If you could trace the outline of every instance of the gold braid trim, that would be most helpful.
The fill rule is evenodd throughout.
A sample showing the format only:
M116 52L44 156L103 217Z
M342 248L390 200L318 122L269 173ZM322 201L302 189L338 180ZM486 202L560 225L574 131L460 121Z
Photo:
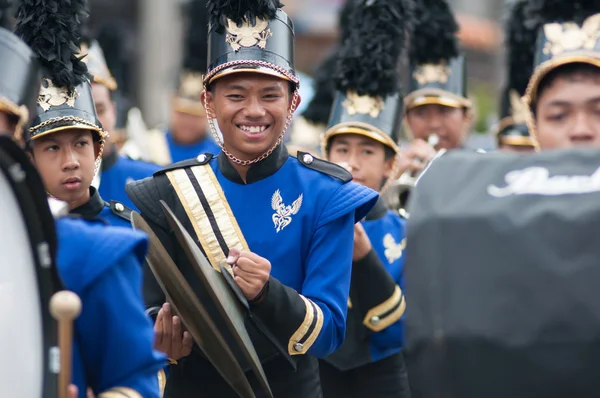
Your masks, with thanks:
M22 143L23 128L29 119L29 112L26 106L24 105L19 106L13 102L4 97L0 97L0 111L4 111L18 117L17 125L16 125L13 137L17 142Z
M143 398L143 396L138 392L130 388L122 387L116 387L100 394L99 394L98 398Z

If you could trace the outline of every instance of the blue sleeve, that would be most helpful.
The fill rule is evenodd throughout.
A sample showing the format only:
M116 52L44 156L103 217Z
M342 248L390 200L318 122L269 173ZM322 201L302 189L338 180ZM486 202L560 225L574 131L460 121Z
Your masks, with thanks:
M142 278L140 265L135 255L131 253L122 258L120 262L109 269L79 294L84 305L81 315L76 322L77 333L89 385L97 396L101 393L118 388L129 388L138 392L145 398L159 397L157 373L165 364L165 357L153 349L154 332L150 321L145 314L141 291Z
M322 325L315 341L308 351L309 354L319 357L325 357L340 347L344 340L351 272L354 232L354 214L350 213L334 221L319 228L314 234L310 252L306 261L306 276L302 291L303 295L318 306L322 313Z

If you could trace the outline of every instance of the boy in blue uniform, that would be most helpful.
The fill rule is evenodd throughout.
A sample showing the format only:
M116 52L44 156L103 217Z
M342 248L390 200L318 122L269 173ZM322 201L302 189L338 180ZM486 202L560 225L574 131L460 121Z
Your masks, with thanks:
M321 397L317 357L325 357L340 347L344 337L352 257L353 225L369 212L379 196L374 191L350 182L352 176L341 167L315 158L307 153L299 153L297 158L290 157L282 140L300 98L293 62L293 25L278 1L263 1L253 2L210 1L209 65L203 97L214 134L218 125L223 137L220 155L207 154L163 169L152 178L129 184L127 191L186 278L193 282L194 272L170 230L158 201L164 200L200 245L213 267L226 266L250 305L252 316L260 321L276 343L271 345L249 324L248 329L275 397ZM185 358L170 358L180 361L171 367L164 397L193 398L202 390L207 396L232 397L237 396L208 361L195 351ZM145 291L148 305L159 307L164 303L164 293L149 280ZM196 283L195 292L201 299L210 300ZM247 374L251 384L258 385L254 374ZM165 340L174 341L183 337L169 335Z
M540 150L547 150L583 147L600 147L600 125L598 117L598 104L600 100L600 42L597 35L599 29L600 11L596 2L578 1L564 3L546 0L539 0L528 3L526 11L527 20L536 27L538 38L535 52L534 69L527 86L523 99L527 109L526 114L529 130ZM558 43L570 43L564 45Z
M207 115L200 98L203 87L203 76L206 72L207 36L207 15L206 0L194 0L190 2L188 15L190 16L185 42L183 66L179 76L179 82L171 102L171 113L170 128L166 131L156 129L148 131L146 142L138 146L147 148L148 152L144 157L157 164L166 165L185 160L195 158L200 154L208 152L216 155L220 149L208 130Z
M119 155L115 144L108 140L105 144L101 162L99 193L103 198L116 201L132 209L134 205L125 193L125 185L129 182L149 177L161 167L151 163L135 160ZM80 45L80 54L88 67L88 71L93 77L92 84L92 94L98 118L104 130L111 133L115 130L116 122L116 103L112 100L117 88L117 83L110 73L101 48L96 40L87 39Z
M157 374L165 362L164 356L153 349L154 332L150 321L144 311L141 288L142 280L141 266L147 247L147 240L142 233L121 228L108 227L101 222L87 222L66 217L57 219L58 248L57 261L59 274L66 288L74 292L81 298L83 305L82 312L75 322L75 337L73 347L73 384L77 386L80 398L84 398L88 387L100 398L114 396L132 397L159 397Z
M376 190L385 189L385 183L396 178L399 149L397 142L402 105L397 68L411 24L411 3L401 0L376 1L370 5L362 3L357 6L347 28L352 32L347 40L340 45L333 77L338 92L333 104L328 130L324 133L323 144L327 159L348 168L356 182ZM321 360L319 365L324 397L374 397L411 397L404 361L401 351L404 339L402 316L406 307L403 291L404 250L406 231L405 220L385 207L385 202L381 199L361 223L355 225L352 273L346 339L339 350ZM383 48L374 43L388 43Z
M61 18L68 18L71 11L65 11L65 14L55 14L50 5L40 6L40 13L48 13L50 17L43 16L38 20L32 20L22 16L16 31L38 55L43 69L43 79L31 128L25 132L24 137L33 162L41 175L49 195L68 203L71 212L88 218L103 217L112 225L131 227L128 218L130 212L123 204L113 201L109 204L102 199L96 189L91 184L99 164L107 134L98 120L85 64L75 54L78 25L74 22L65 23ZM60 43L62 36L71 39L72 43ZM48 36L48 43L40 37ZM70 10L72 6L66 5L66 10ZM24 10L30 5L24 4Z
M75 323L75 334L73 365L73 382L78 388L80 398L85 398L88 385L99 398L116 396L131 397L159 397L156 373L164 363L164 357L152 349L153 335L151 325L145 316L140 288L141 282L140 260L146 248L146 239L140 234L115 228L108 228L103 225L89 225L83 221L69 218L62 218L57 221L58 248L57 261L59 275L66 288L80 294L84 311ZM0 28L0 54L3 61L0 76L0 131L20 142L22 130L29 123L28 116L35 108L40 86L40 76L37 58L28 46L16 36L5 29ZM35 22L47 10L23 4L19 10L20 19L30 15ZM29 163L22 162L24 175L39 186L40 196L44 193L41 181ZM27 37L33 26L22 23L18 25L18 33ZM61 4L60 11L70 10L67 4Z

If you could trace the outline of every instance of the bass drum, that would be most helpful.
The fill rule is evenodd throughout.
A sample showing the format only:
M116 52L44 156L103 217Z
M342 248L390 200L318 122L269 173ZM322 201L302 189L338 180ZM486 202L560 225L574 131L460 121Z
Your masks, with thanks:
M0 137L0 256L0 350L4 359L0 362L0 397L53 398L57 396L57 377L59 366L56 325L49 312L48 306L52 294L60 288L54 262L56 251L56 239L53 219L40 178L24 152L8 138Z

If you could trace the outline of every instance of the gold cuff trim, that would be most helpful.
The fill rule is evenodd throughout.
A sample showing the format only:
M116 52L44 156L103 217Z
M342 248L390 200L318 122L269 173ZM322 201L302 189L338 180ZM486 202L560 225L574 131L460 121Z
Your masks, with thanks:
M406 308L406 303L402 292L399 286L397 284L394 291L390 298L368 311L363 320L365 326L373 331L378 332L388 327L392 324L399 320L404 313Z
M347 302L348 306L348 309L352 309L352 302L350 298L348 298L348 304Z
M303 300L306 307L306 312L304 320L300 326L292 336L289 341L288 348L288 353L291 355L299 355L306 354L316 340L320 333L323 325L323 313L320 307L310 300L301 295L299 297Z
M158 373L157 378L158 376L159 396L163 398L166 385L167 379L165 371L162 368Z
M405 97L404 102L406 109L409 110L422 105L434 104L458 108L466 107L470 109L472 106L472 102L466 98L444 90L432 88L427 88L418 90L412 92Z
M165 166L172 164L172 158L170 153L170 149L168 143L165 132L158 130L151 130L146 133L148 140L149 156L152 162L156 163L156 164Z
M223 265L232 274L231 268L226 262L226 256L217 238L217 232L221 235L228 248L237 248L244 251L250 250L223 192L210 165L194 166L190 169L202 191L197 193L190 177L185 169L174 170L166 173L184 208L188 217L192 222L193 227L199 241L213 268L219 271L219 265ZM203 194L214 217L219 231L214 231L200 199L199 194Z
M98 398L144 398L141 394L134 390L130 388L122 387L116 387L100 394L99 394Z
M344 122L335 125L328 129L323 136L322 145L323 153L326 154L328 142L333 136L344 134L356 134L365 136L383 144L391 148L395 153L399 153L400 149L397 143L393 141L390 135L385 133L384 131L367 123L359 122Z

